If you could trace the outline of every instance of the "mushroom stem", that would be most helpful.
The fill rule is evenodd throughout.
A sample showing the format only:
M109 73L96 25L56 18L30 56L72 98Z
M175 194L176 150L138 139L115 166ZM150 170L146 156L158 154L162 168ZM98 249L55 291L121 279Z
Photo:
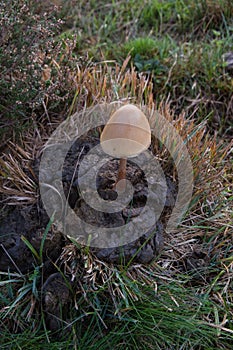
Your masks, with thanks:
M126 167L127 159L125 158L121 158L120 161L118 175L117 182L118 182L123 179L125 179L126 175Z
M126 176L126 167L127 159L125 158L121 158L120 161L118 173L117 179L115 184L113 188L115 189L117 188L120 192L124 192L125 191L126 183L125 181L122 181L121 184L119 184L117 183L121 180L125 180Z

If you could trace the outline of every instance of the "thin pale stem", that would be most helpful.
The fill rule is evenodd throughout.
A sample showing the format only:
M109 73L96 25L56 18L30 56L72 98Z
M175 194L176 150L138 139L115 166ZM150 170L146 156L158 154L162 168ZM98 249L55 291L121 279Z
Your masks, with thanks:
M123 158L121 158L120 161L118 175L117 181L115 182L119 182L121 180L126 178L126 167L127 159Z
M117 188L120 192L124 192L125 190L126 185L126 181L122 181L121 180L125 180L126 178L126 169L127 159L123 158L121 158L120 161L118 173L118 176L116 182L114 186L114 190L115 189ZM119 185L119 181L120 181L122 182Z

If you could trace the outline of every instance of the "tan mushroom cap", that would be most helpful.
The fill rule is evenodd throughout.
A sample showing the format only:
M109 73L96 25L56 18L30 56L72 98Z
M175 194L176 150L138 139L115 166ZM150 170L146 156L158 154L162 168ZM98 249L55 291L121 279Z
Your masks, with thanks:
M114 112L105 126L100 139L101 145L104 152L114 157L119 158L128 158L133 157L137 155L146 150L149 146L151 142L151 133L150 126L146 117L140 109L134 105L130 104L118 108L118 110Z

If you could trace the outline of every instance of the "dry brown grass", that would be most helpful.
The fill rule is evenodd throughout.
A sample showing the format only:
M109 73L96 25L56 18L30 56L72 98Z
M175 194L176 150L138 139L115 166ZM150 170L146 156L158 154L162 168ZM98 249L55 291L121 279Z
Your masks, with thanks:
M218 293L213 293L213 298L221 302L221 294L232 301L232 295L228 288L232 282L232 255L233 251L232 240L233 228L231 222L232 207L231 192L230 150L232 145L219 142L216 137L210 136L206 131L204 123L196 125L195 121L186 119L184 114L176 116L167 102L155 107L153 100L153 87L151 81L142 75L137 75L134 69L126 69L129 57L122 67L112 63L104 62L100 64L94 64L90 62L85 66L77 67L77 70L72 72L69 78L76 87L76 93L69 111L69 116L77 110L79 111L103 102L109 102L115 100L145 105L151 110L156 108L172 123L186 143L192 160L195 180L193 198L190 209L177 231L165 237L165 248L162 255L157 262L148 267L131 267L128 271L128 277L134 279L136 272L137 278L149 284L153 283L146 273L164 281L176 280L176 276L185 272L196 274L195 280L190 277L190 283L197 283L208 289L208 283L212 275L209 264L212 259L220 272L216 279L221 287ZM9 144L8 152L1 157L0 168L2 202L15 205L29 204L38 200L38 181L31 167L31 162L40 155L43 145L53 131L63 119L47 115L27 135L22 137L21 146ZM94 270L103 271L102 283L98 276L97 284L104 283L113 275L113 266L97 260L91 255L86 255L86 280L95 285ZM67 273L75 273L69 266L77 257L77 250L72 244L65 247L63 254L61 258L65 261ZM154 149L164 164L171 162L170 156L165 148L158 148L158 142L154 140ZM116 289L114 293L109 289L110 295L121 295L121 291ZM167 170L175 174L174 167L170 165ZM128 290L132 298L136 300L133 291ZM117 303L114 297L112 302Z
M0 159L0 166L1 186L0 193L2 193L5 198L3 201L10 205L18 205L34 203L38 199L37 192L37 186L35 180L35 176L30 164L32 160L32 154L24 149L17 145L10 143L9 146L9 152L3 155Z
M187 214L174 232L165 234L165 246L161 255L149 265L145 265L133 263L129 266L118 266L98 260L86 247L80 247L78 243L67 239L61 255L55 264L73 288L72 301L75 311L85 314L84 320L88 313L95 313L103 328L108 332L105 320L100 314L106 300L110 300L111 312L122 321L134 303L136 311L138 300L147 303L148 297L156 302L152 305L162 304L171 320L179 321L179 317L172 319L173 311L180 315L189 310L187 320L194 319L198 313L197 319L216 330L216 340L228 334L232 335L233 273L233 223L232 174L233 170L231 158L233 142L209 134L206 122L199 123L194 118L202 100L198 99L191 101L194 111L190 108L179 114L173 110L169 98L165 98L160 105L156 105L152 80L146 74L138 73L132 65L129 69L130 61L129 55L121 66L114 61L106 61L95 63L87 56L73 58L73 53L76 47L76 41L67 39L58 45L51 60L47 61L42 53L41 59L43 70L39 72L39 80L44 92L42 107L39 113L31 116L33 126L16 142L8 142L0 159L0 202L2 206L0 217L8 206L25 206L34 204L40 199L37 175L34 171L33 164L35 160L39 161L45 143L56 128L69 116L100 104L115 101L123 103L128 102L147 107L149 111L158 110L176 129L186 144L193 164L194 186L193 196ZM216 22L221 21L220 15L221 9L214 1L206 1L207 12L194 29L194 32L211 27ZM159 159L164 170L177 182L177 174L170 153L154 139L152 149ZM9 311L13 332L19 332L18 319L23 319L23 329L28 326L21 314L21 302L32 303L30 312L38 301L29 293ZM61 103L60 113L54 113L53 103ZM55 94L58 88L66 92L62 97ZM97 299L105 301L97 306L92 303ZM160 326L160 314L157 322L151 327ZM19 290L20 286L12 284L12 289ZM181 327L177 326L179 332L185 328L181 321ZM4 288L3 294L8 294L8 288ZM37 329L37 320L32 329ZM169 323L166 329L170 336ZM59 5L60 1L49 1ZM178 91L178 98L184 93ZM78 320L78 327L83 323ZM189 110L192 115L187 117ZM208 299L207 307L204 302Z

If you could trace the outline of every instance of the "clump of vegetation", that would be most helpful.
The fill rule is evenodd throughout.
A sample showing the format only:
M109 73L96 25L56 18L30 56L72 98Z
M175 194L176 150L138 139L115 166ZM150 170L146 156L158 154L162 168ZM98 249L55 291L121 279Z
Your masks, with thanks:
M1 1L0 20L1 32L0 59L1 79L0 77L1 99L0 109L1 117L0 132L2 145L15 134L14 133L18 134L34 122L38 121L38 116L48 115L48 109L55 113L61 113L70 97L73 93L74 85L70 76L73 63L72 55L76 42L74 36L71 40L58 38L57 36L61 29L62 20L58 18L58 9L53 7L53 11L38 13L38 8L29 1Z
M217 139L206 134L205 123L197 125L194 120L187 119L184 114L177 116L170 109L168 105L161 105L158 110L172 123L184 140L189 150L193 162L195 183L194 193L190 209L185 219L177 230L165 238L165 248L161 256L149 266L137 265L118 266L98 260L87 248L83 248L73 240L67 240L62 252L54 265L60 277L60 282L66 286L70 301L64 305L62 297L58 300L59 312L56 316L56 326L53 333L48 325L42 290L44 270L43 265L43 248L44 242L51 229L51 224L42 235L41 244L38 250L22 236L27 247L35 258L35 269L28 274L12 273L1 273L1 284L4 289L1 296L1 329L7 324L12 333L16 332L23 333L26 338L28 329L38 335L38 349L47 342L53 343L59 332L61 339L69 339L63 344L75 344L81 347L108 349L110 342L122 348L126 344L132 348L137 344L146 349L152 344L161 347L171 347L176 343L188 350L195 343L197 348L214 346L225 347L232 338L232 312L229 306L232 297L225 283L231 279L229 272L232 251L231 234L227 224L230 214L226 206L229 194L226 185L229 180L227 161L230 152L229 147L217 143ZM112 72L107 66L102 70L93 65L80 71L79 92L73 102L73 109L81 108L82 104L89 104L106 100L106 95L111 100L117 96L124 100L128 99L136 102L145 99L147 107L152 110L155 108L153 100L153 85L143 77L139 78L134 70L125 69L117 65ZM37 191L25 199L30 183L30 160L36 152L35 146L41 147L41 143L35 144L34 138L25 137L22 146L28 152L24 154L21 149L4 156L1 161L2 176L4 195L11 205L22 201L29 206L36 199ZM154 139L152 145L166 167L171 168L169 151ZM4 343L9 346L12 336L4 331L5 337ZM43 134L44 129L41 125L40 141L46 141L47 132ZM17 345L24 343L20 335L17 339ZM172 326L177 332L169 332ZM20 172L19 160L23 166ZM121 335L125 335L123 343ZM143 333L146 337L139 338ZM29 179L25 178L28 173Z

